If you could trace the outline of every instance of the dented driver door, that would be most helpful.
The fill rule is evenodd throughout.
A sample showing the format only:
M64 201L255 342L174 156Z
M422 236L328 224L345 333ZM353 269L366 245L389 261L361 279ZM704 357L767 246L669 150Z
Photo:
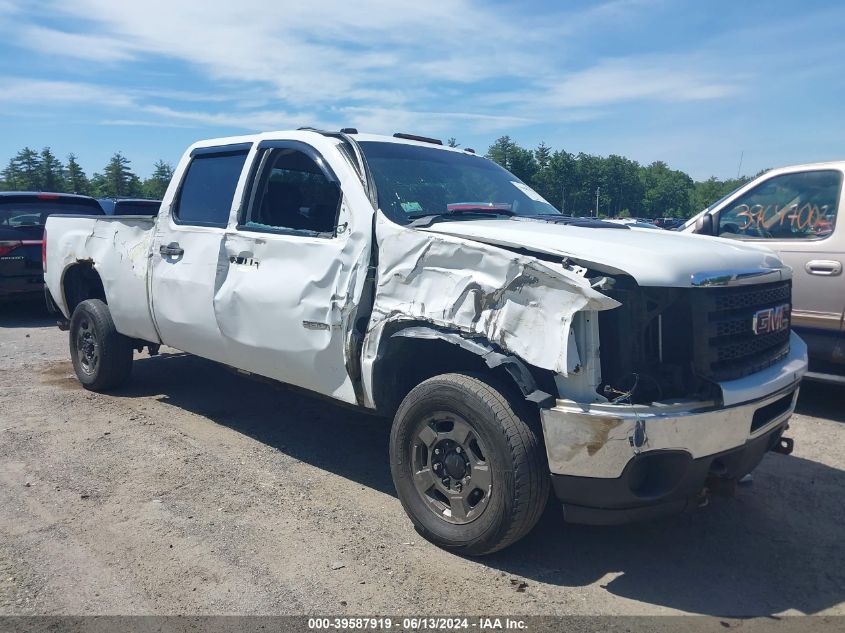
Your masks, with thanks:
M369 258L369 230L372 212L362 205L360 218L352 213L353 202L342 194L341 178L315 147L299 141L266 141L260 147L235 231L228 231L222 245L226 271L214 298L214 311L229 364L254 373L353 403L357 401L354 382L348 370L350 338ZM341 160L336 171L347 167ZM360 191L360 200L367 200Z

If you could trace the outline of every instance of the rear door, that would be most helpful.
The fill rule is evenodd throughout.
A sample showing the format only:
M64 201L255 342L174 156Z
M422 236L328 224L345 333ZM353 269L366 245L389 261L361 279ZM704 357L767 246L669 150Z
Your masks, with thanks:
M213 299L224 271L223 241L236 193L251 143L194 150L172 204L167 208L162 208L152 248L150 294L153 314L162 342L175 348L225 363L226 358L214 312Z
M214 313L230 365L353 403L357 400L353 381L346 359L351 357L352 329L368 264L373 210L351 170L331 144L323 147L334 162L334 168L317 148L303 141L265 141L259 145L255 172L248 187L236 230L225 236L222 246L226 271L220 271L221 282L214 296ZM339 174L347 175L352 193L358 195L356 203L343 195Z
M777 174L730 201L719 210L716 216L716 231L719 236L764 244L778 252L784 262L794 269L792 324L800 330L831 335L841 331L845 301L845 275L842 268L845 263L845 219L839 217L843 202L842 195L843 173L836 168Z

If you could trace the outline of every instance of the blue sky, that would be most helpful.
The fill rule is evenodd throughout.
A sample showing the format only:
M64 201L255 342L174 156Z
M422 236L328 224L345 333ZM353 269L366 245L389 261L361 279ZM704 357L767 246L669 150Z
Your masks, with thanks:
M146 177L159 157L175 163L186 146L197 139L308 125L386 133L402 131L448 138L482 151L504 133L528 148L542 142L572 152L624 155L644 163L662 159L697 178L735 176L743 153L743 173L792 163L845 158L845 4L839 2L611 0L604 2L429 0L407 4L388 0L289 2L285 0L147 0L138 3L109 0L39 1L0 0L0 163L22 147L50 145L60 157L75 151L88 173L100 169L114 150L124 151L139 174Z

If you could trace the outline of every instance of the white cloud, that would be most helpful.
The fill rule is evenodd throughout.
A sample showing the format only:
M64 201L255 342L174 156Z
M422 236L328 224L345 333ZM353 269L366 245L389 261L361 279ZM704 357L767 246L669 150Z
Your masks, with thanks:
M255 131L278 129L288 129L303 126L316 121L315 116L308 114L292 114L281 111L266 110L262 111L224 112L183 111L163 106L149 105L140 107L141 111L155 116L163 120L174 120L195 123L210 126L217 126L239 128Z
M42 55L81 60L89 73L99 63L109 67L126 63L129 81L141 81L131 72L143 62L170 60L190 65L221 86L219 93L163 90L137 85L99 101L105 87L82 83L78 95L60 85L69 102L91 101L137 111L131 116L105 116L102 120L233 127L250 130L309 124L351 124L369 130L421 129L446 134L459 127L481 133L497 132L551 120L560 123L589 120L603 115L605 106L636 101L677 101L714 99L729 96L736 86L711 72L699 58L675 59L671 66L648 57L632 57L579 67L566 53L566 37L594 25L628 20L652 0L613 0L578 10L561 10L552 15L535 15L517 6L489 5L476 0L433 0L409 4L383 0L302 2L254 0L187 0L177 3L167 0L122 3L111 0L51 1L41 9L61 18L61 28L22 23L13 32L18 43ZM181 109L173 102L192 103Z
M119 127L144 127L167 128L190 128L195 126L187 124L169 123L159 120L125 119L104 119L97 122L100 125Z
M119 108L131 106L133 102L128 96L105 86L75 82L26 79L10 76L0 77L0 84L4 85L0 93L0 103L19 104L41 104L45 103L62 104L97 104Z
M659 59L648 57L606 60L582 71L570 74L558 82L549 83L547 92L543 99L544 103L564 108L579 108L645 100L672 102L705 100L728 97L739 89L733 77L717 77L695 69L697 65L686 60L665 56Z
M447 134L458 128L478 133L487 133L510 129L535 122L528 118L516 116L482 114L470 112L454 112L420 111L388 108L368 107L344 107L336 110L341 115L340 120L360 129L375 133L391 134L397 131L415 131L422 134Z
M65 55L108 62L144 54L176 59L199 67L215 79L268 85L277 99L294 107L343 104L419 109L420 99L437 100L436 91L454 83L484 95L483 82L490 80L513 85L513 94L548 85L565 87L568 93L590 94L582 82L601 88L627 78L602 67L572 72L558 55L563 37L598 21L623 20L643 6L643 0L614 0L581 10L540 17L513 7L493 7L474 0L432 0L422 3L397 3L387 0L296 2L253 0L194 0L175 4L168 0L148 0L143 3L116 3L111 0L78 0L53 3L54 11L96 26L88 33L69 34ZM665 96L655 86L649 68L638 69L636 59L630 62L636 87L611 86L600 103ZM708 98L725 92L724 84L704 81L681 67L692 78L683 88L687 98ZM52 46L30 36L24 42L46 53ZM477 113L486 113L483 97L472 104ZM563 97L547 102L568 108L570 99ZM454 110L454 102L443 104L443 111ZM691 89L695 78L699 81L697 92ZM583 95L573 105L585 105Z
M156 126L160 127L211 126L221 126L254 131L294 127L317 121L316 116L309 113L289 113L284 111L243 109L234 107L218 112L210 112L195 110L183 110L150 102L162 97L171 98L185 96L178 93L133 90L121 92L105 86L81 82L31 80L7 76L0 79L4 88L0 93L0 105L25 106L48 103L63 107L85 105L87 111L115 110L133 117L105 117L99 122L109 125Z
M39 53L50 55L65 56L84 60L108 63L127 61L134 57L130 49L125 43L113 38L88 34L71 33L39 26L26 26L15 32L20 43L28 48Z

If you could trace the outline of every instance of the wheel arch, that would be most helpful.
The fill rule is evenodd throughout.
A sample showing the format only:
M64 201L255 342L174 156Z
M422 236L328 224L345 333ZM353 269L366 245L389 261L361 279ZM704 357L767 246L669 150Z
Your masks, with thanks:
M524 399L538 406L549 406L554 400L555 386L552 372L532 367L514 355L504 353L486 339L475 337L471 338L460 332L434 327L428 323L400 323L383 333L372 371L373 399L377 410L389 416L395 412L402 400L414 386L429 378L443 373L468 372L493 376L516 397Z
M76 262L65 269L62 274L61 285L63 300L68 312L67 317L71 317L77 305L86 299L99 299L108 305L104 284L92 261L86 260Z

